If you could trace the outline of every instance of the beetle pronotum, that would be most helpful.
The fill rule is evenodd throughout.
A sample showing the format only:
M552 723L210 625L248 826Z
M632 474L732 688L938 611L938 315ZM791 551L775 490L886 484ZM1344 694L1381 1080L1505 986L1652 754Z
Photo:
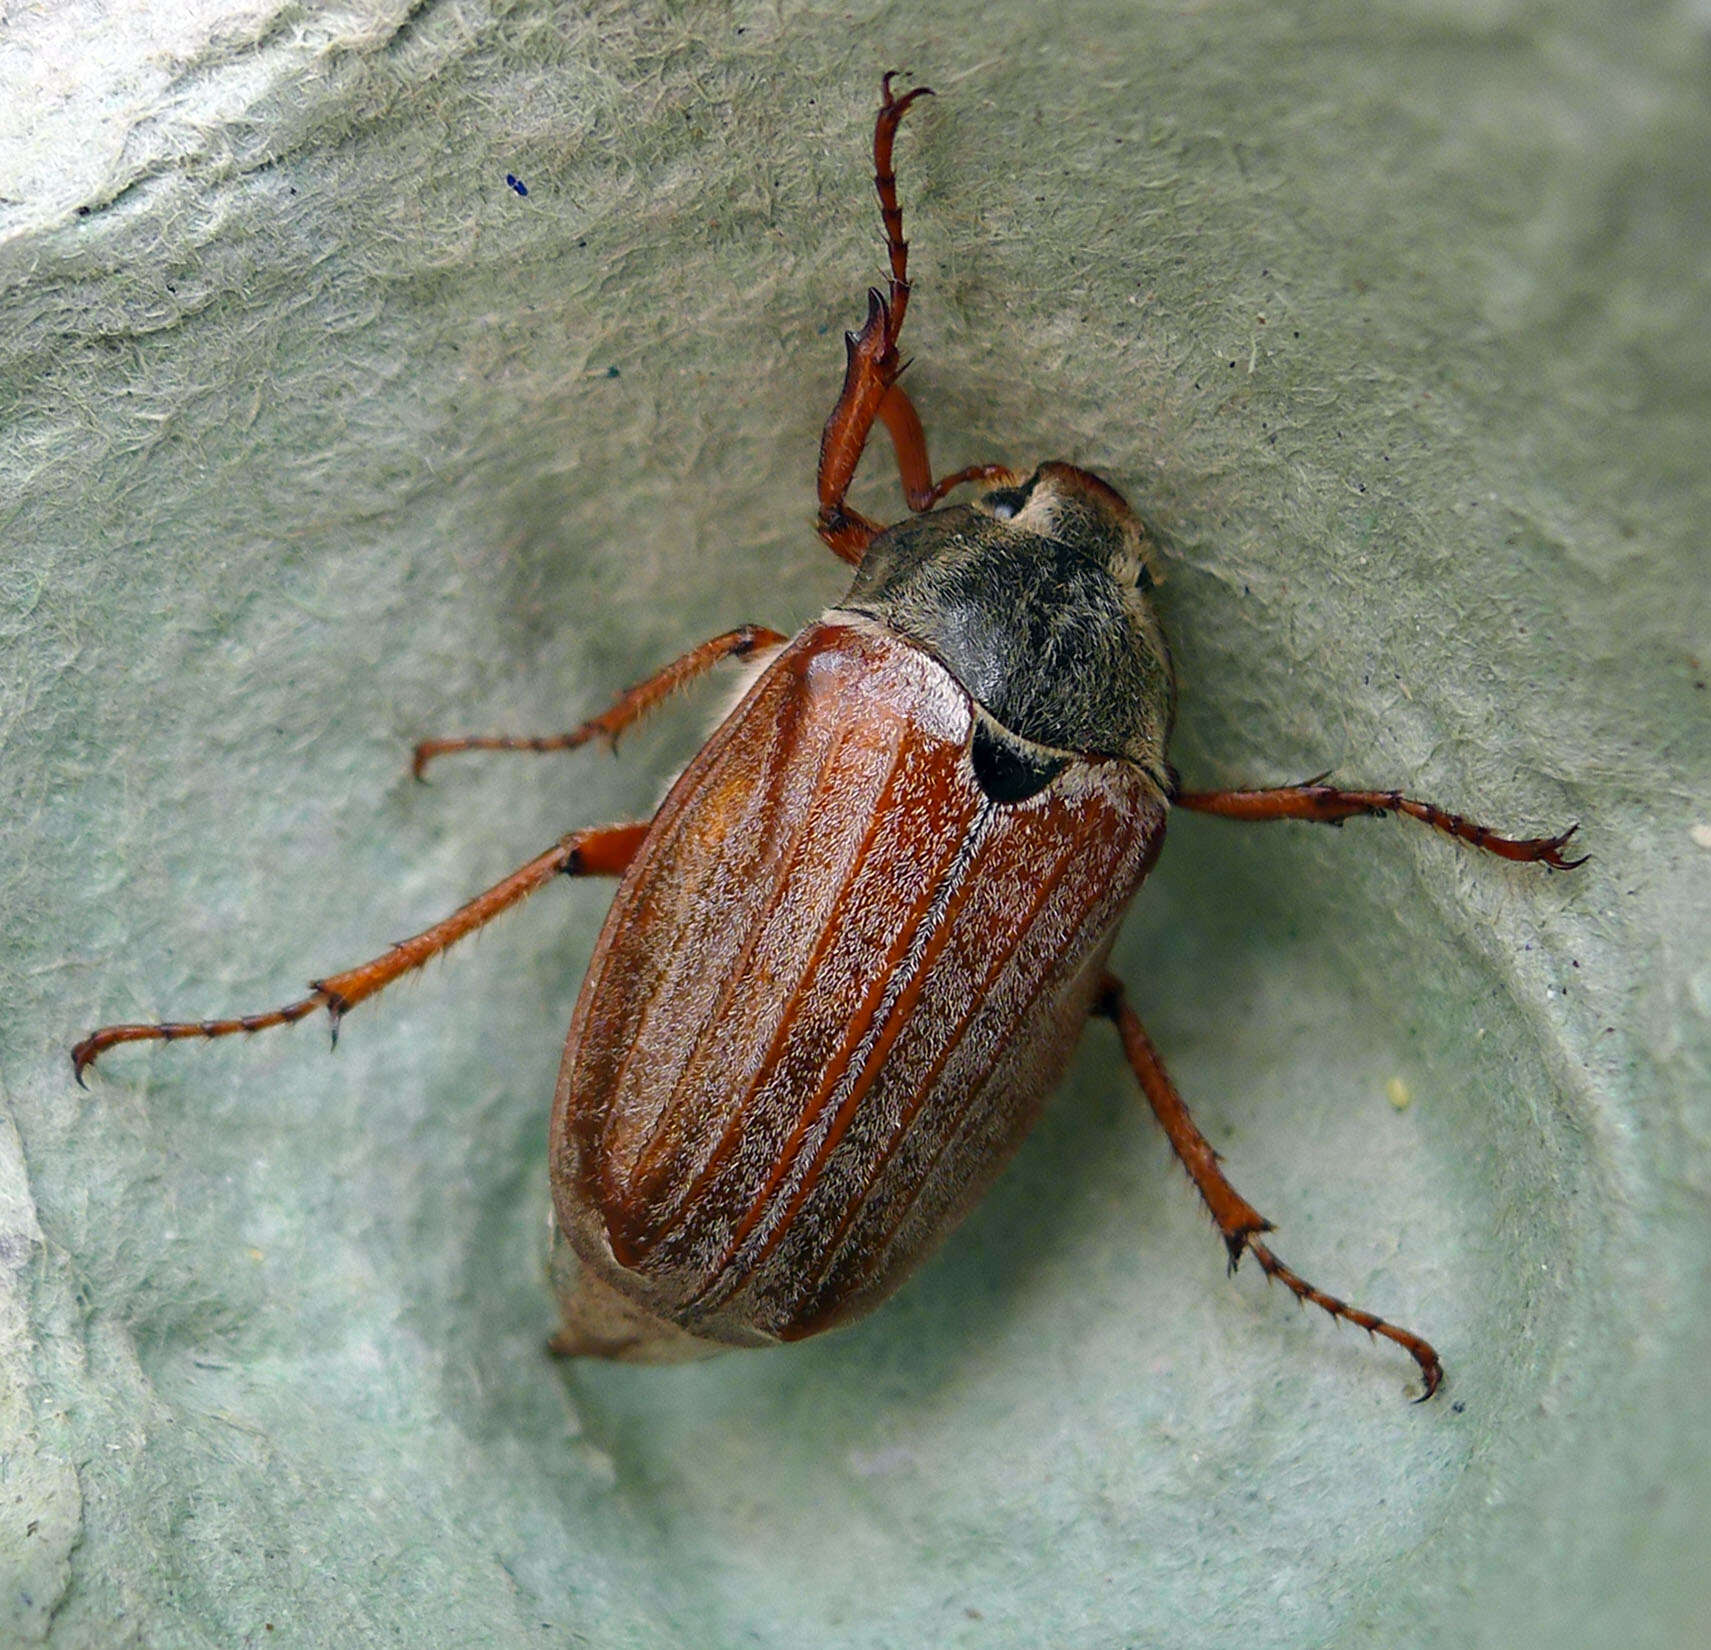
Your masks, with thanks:
M477 749L562 751L617 734L721 659L775 655L646 822L576 830L442 922L280 1009L225 1020L104 1027L72 1051L76 1076L117 1043L254 1032L326 1011L332 1020L561 875L621 878L573 1016L552 1113L549 1148L562 1324L555 1351L642 1361L797 1339L855 1318L886 1298L969 1210L1019 1145L1061 1076L1089 1015L1111 1020L1144 1093L1223 1235L1232 1269L1245 1251L1298 1297L1407 1349L1432 1395L1443 1369L1424 1338L1316 1289L1260 1241L1271 1225L1227 1181L1107 962L1123 912L1157 857L1172 808L1243 820L1317 820L1399 812L1500 857L1566 870L1569 832L1518 841L1395 791L1347 791L1317 781L1274 789L1186 791L1164 758L1176 701L1169 652L1147 598L1155 549L1147 530L1109 483L1062 461L1023 472L988 463L933 481L921 423L901 384L898 344L911 291L891 152L899 121L927 87L896 97L886 75L872 146L891 277L847 342L846 376L822 438L818 472L819 536L857 572L847 596L794 638L748 624L703 643L564 735L427 740L415 750L415 771L448 752ZM911 516L884 530L849 506L846 493L876 420L890 435ZM965 483L978 489L969 504L941 503Z

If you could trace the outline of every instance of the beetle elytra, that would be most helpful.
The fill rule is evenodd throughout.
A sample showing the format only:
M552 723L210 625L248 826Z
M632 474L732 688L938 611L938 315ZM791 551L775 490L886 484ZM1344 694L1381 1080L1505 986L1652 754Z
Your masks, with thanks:
M847 342L846 375L822 438L818 475L819 536L856 571L849 593L794 639L748 624L701 644L568 734L427 740L414 766L466 749L568 750L619 732L724 658L773 657L647 821L575 831L436 926L278 1009L230 1019L103 1027L72 1051L77 1077L114 1044L252 1032L326 1011L331 1021L560 875L620 878L574 1013L552 1112L549 1148L562 1352L644 1361L796 1339L853 1319L882 1301L950 1231L1011 1157L1061 1077L1089 1017L1110 1019L1145 1095L1223 1235L1232 1268L1245 1251L1300 1299L1398 1344L1415 1359L1430 1397L1443 1371L1425 1339L1321 1291L1281 1263L1261 1238L1271 1225L1229 1184L1107 963L1123 912L1157 857L1172 808L1238 819L1321 821L1397 811L1498 856L1567 870L1570 834L1517 841L1394 791L1345 791L1318 781L1275 789L1186 791L1165 759L1176 701L1169 652L1148 598L1156 549L1146 528L1111 485L1073 464L980 465L934 481L920 421L900 382L899 340L911 291L892 154L898 124L926 87L895 97L887 74L872 143L890 275ZM911 515L883 530L846 502L854 471L876 422L890 437Z

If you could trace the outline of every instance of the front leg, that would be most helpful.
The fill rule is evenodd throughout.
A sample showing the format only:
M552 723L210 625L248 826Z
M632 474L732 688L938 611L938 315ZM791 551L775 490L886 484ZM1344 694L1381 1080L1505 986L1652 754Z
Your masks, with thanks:
M908 255L892 157L897 126L908 109L919 97L932 95L929 88L919 86L898 99L891 92L892 72L882 80L882 99L873 139L876 186L889 259L890 277L886 294L870 288L868 313L860 333L846 333L847 362L843 386L822 433L818 477L818 533L844 561L856 565L880 527L847 504L847 494L876 419L884 424L891 438L910 509L925 512L963 481L1005 478L1013 473L999 465L977 465L933 481L922 422L898 380L906 364L897 350L911 291L908 275Z
M1171 799L1175 807L1236 820L1258 822L1299 819L1336 825L1348 818L1398 813L1415 819L1473 847L1513 861L1540 863L1553 870L1571 870L1585 863L1588 856L1565 858L1563 851L1579 826L1573 826L1553 836L1523 839L1508 837L1461 815L1409 797L1398 791L1354 791L1325 785L1324 774L1302 784L1274 788L1204 791L1177 790Z

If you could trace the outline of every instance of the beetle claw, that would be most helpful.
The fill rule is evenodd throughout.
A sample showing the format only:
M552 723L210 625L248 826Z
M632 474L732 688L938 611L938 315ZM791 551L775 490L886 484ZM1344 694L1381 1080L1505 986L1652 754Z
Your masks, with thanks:
M1578 821L1547 842L1541 856L1542 862L1551 870L1572 870L1586 863L1592 856L1588 854L1571 859L1563 859L1561 851L1575 835L1580 827Z
M920 97L935 95L930 87L920 86L913 88L901 98L895 97L891 89L893 80L900 76L906 76L908 71L889 70L882 75L882 90L881 119L889 115L898 118Z

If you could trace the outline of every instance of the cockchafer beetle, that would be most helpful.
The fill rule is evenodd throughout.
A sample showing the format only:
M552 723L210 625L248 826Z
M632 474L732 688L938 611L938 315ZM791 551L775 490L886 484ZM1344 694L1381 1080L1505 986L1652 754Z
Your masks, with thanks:
M677 780L651 821L575 831L444 921L284 1007L235 1019L103 1027L72 1051L76 1076L117 1043L248 1033L327 1010L334 1026L354 1006L562 874L621 878L574 1013L552 1111L550 1146L561 1352L649 1362L801 1338L859 1317L887 1297L960 1220L1011 1157L1061 1077L1090 1014L1112 1021L1142 1089L1224 1237L1232 1269L1245 1251L1296 1295L1409 1351L1431 1396L1443 1372L1426 1340L1309 1285L1259 1239L1271 1226L1227 1181L1106 962L1125 908L1157 858L1172 807L1244 820L1319 820L1399 812L1501 857L1569 870L1568 832L1518 841L1395 791L1344 791L1321 782L1257 790L1185 791L1165 759L1176 699L1169 652L1148 598L1156 549L1147 529L1108 482L1068 463L976 466L935 481L897 347L911 293L892 155L898 123L927 87L896 97L885 75L872 152L891 275L847 345L847 372L821 441L818 533L857 572L847 596L793 639L749 624L708 641L622 695L605 713L561 736L435 739L417 746L414 771L453 750L567 750L617 734L721 659L777 654ZM889 432L912 517L884 530L848 505L846 493L876 420ZM964 483L978 487L971 503L941 503Z

